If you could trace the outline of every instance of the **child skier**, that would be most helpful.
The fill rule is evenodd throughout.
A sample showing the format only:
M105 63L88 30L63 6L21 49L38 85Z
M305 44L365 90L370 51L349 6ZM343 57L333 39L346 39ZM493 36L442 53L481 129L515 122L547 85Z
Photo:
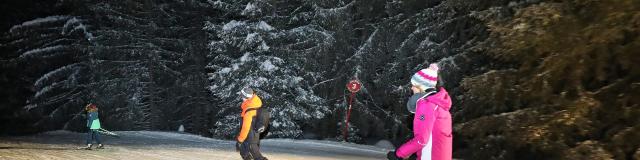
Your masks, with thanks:
M241 90L241 95L243 99L243 103L241 105L242 110L241 115L242 120L241 123L241 130L237 138L236 149L240 151L241 157L245 160L267 160L267 158L262 156L259 150L259 138L260 134L255 130L253 125L256 120L257 109L262 107L262 103L261 99L257 96L251 88L246 87Z
M100 136L98 132L98 131L101 127L100 121L98 115L98 109L96 105L91 103L84 108L87 112L87 126L89 129L87 136L86 142L87 146L83 149L91 149L93 140L95 137L95 139L98 144L97 149L102 149L103 147L100 140Z
M407 103L407 108L411 113L415 113L413 121L413 138L399 147L395 152L388 152L387 157L391 160L407 158L416 152L418 160L452 160L452 125L451 116L449 110L451 106L451 100L446 90L442 87L436 90L436 86L438 79L438 68L437 64L431 64L429 68L421 70L412 76L411 81L413 94Z

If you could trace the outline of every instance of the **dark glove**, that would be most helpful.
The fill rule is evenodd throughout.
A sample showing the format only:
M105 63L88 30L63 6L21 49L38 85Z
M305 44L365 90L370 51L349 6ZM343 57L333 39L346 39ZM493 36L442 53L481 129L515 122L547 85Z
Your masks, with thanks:
M390 160L402 160L402 159L401 157L397 157L395 153L395 151L391 151L387 153L387 159Z
M257 132L259 133L263 133L265 129L265 127L263 126L259 128L258 128Z
M236 142L235 146L236 150L236 152L240 152L240 148L241 144L240 142Z

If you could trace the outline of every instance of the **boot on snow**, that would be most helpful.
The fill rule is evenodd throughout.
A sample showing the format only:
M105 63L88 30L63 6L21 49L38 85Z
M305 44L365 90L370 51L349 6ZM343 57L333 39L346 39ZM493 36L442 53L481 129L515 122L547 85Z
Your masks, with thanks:
M77 149L91 150L92 144L87 144L87 146L85 147L81 147Z
M104 149L104 146L101 144L97 144L99 145L95 148L98 149Z

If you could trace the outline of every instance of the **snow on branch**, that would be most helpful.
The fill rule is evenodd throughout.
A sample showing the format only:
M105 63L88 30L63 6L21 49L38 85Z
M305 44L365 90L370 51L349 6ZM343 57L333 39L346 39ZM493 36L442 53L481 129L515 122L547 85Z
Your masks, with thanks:
M372 48L372 39L376 36L377 36L379 29L376 29L368 38L359 48L356 52L356 53L346 60L346 61L350 61L356 59L362 59L362 56L366 51L367 53L368 49Z
M48 23L65 20L71 17L69 16L65 16L57 15L55 16L50 16L42 18L38 18L28 21L24 22L21 24L12 26L9 31L11 33L13 33L15 30L24 28L25 27L29 27L38 26L44 23Z
M57 45L55 46L51 46L42 48L38 48L27 51L21 54L21 55L18 57L22 59L32 57L43 56L47 54L48 53L54 53L54 52L63 50L66 47L62 45Z
M86 39L89 41L95 39L95 38L92 33L89 32L86 25L81 22L81 20L80 20L75 17L74 17L70 19L64 24L62 31L62 35L65 35L73 33L76 31L81 31Z
M248 3L244 9L241 13L241 15L249 16L253 16L258 15L262 12L262 10L254 4L252 3Z
M76 71L76 73L79 66L78 62L73 64L67 65L56 69L47 73L42 76L34 83L34 87L37 89L42 89L42 87L46 84L48 84L56 80L69 75L73 72L71 71Z

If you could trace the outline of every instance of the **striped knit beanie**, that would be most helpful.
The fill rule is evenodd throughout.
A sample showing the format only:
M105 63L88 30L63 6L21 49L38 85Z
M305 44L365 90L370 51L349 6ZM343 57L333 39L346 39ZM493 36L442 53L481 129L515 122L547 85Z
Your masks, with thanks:
M427 69L423 69L414 74L411 79L411 84L415 85L419 85L425 87L424 89L431 88L435 88L436 85L438 80L438 72L439 68L437 64L436 63L432 63Z

